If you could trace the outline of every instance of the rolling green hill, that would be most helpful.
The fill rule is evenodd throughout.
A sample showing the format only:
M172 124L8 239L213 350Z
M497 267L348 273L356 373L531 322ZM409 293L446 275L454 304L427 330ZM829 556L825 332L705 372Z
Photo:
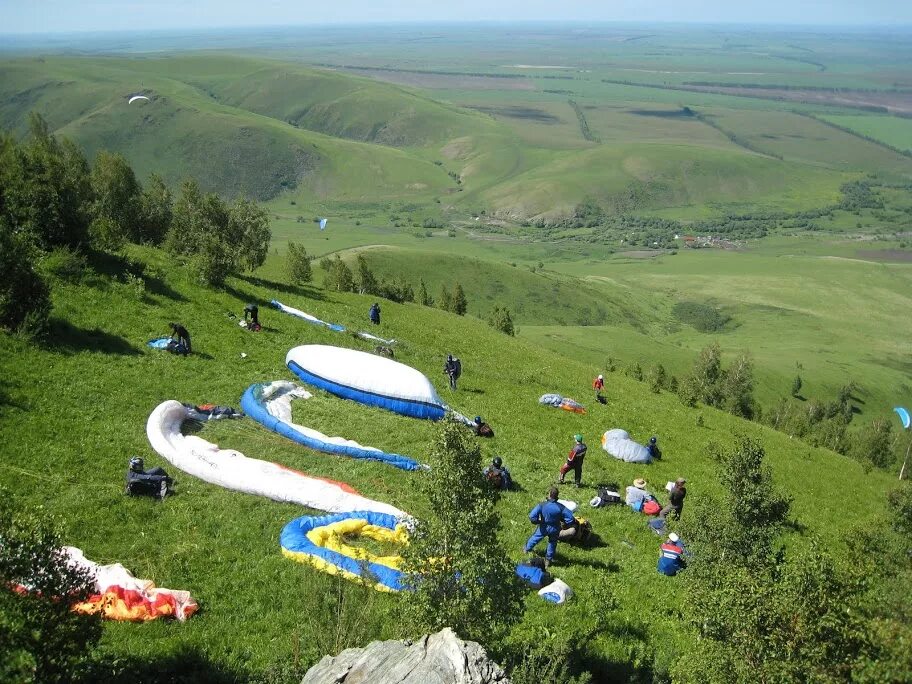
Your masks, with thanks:
M439 252L377 246L344 251L341 255L354 266L354 253L363 254L369 266L377 276L387 280L401 277L414 284L423 279L431 296L437 301L442 285L452 291L458 281L467 295L469 313L480 318L485 318L494 306L507 306L517 323L580 325L610 324L640 330L650 328L656 323L650 295L645 292L632 296L629 289L594 288L577 279L550 272L532 272L528 268L512 266L499 262Z
M521 174L482 193L484 200L499 213L509 216L558 216L570 214L583 199L592 198L616 212L634 212L663 207L687 208L708 205L720 210L753 207L784 209L797 209L828 204L838 200L838 188L850 176L744 152L685 145L646 144L611 144L582 151L556 154L552 162Z
M292 126L280 120L217 102L197 86L172 76L167 67L158 72L143 60L67 59L7 61L0 69L0 124L22 135L28 111L39 111L59 134L70 136L84 147L90 157L101 148L124 153L141 178L155 170L174 185L187 176L197 177L203 188L230 196L238 193L266 200L288 190L295 190L300 197L331 197L336 200L359 200L365 197L426 198L453 185L443 170L424 159L390 147L357 143ZM129 95L146 93L152 101L127 104ZM183 63L171 66L177 72L190 71L190 65ZM409 110L408 96L400 92L401 109ZM394 109L395 96L386 101ZM212 64L201 59L200 68ZM340 77L358 83L358 79Z
M104 148L124 153L142 178L155 170L173 184L194 175L205 189L230 195L337 206L352 203L368 207L391 201L421 204L435 210L459 214L479 208L510 219L566 217L583 198L594 198L610 210L626 212L671 211L688 216L763 208L806 209L833 203L840 183L879 165L896 176L907 172L909 159L803 116L779 111L772 120L763 112L701 108L702 121L676 115L675 108L641 99L635 102L600 101L596 91L572 107L563 96L527 90L457 98L472 109L433 100L417 91L333 71L255 57L200 54L134 57L40 57L0 62L0 125L22 136L29 111L41 112L56 132L73 137L91 155ZM789 142L789 127L802 126L800 146ZM152 101L127 104L128 96L145 93ZM843 158L837 161L823 148L836 143ZM766 128L751 134L755 120Z
M291 377L282 364L287 349L304 341L369 348L355 339L270 310L265 304L272 297L355 329L364 324L369 297L294 288L263 278L232 279L226 292L203 290L154 250L130 250L145 270L139 284L96 276L78 284L55 284L51 337L42 347L8 335L0 336L2 392L0 441L14 445L0 462L0 480L16 494L64 518L66 540L100 562L118 562L163 586L191 589L202 611L185 624L106 624L101 651L110 658L147 658L146 675L177 660L199 681L234 681L276 664L307 666L324 653L408 629L391 618L397 597L376 595L281 557L276 540L283 525L306 510L222 489L175 471L178 494L161 503L122 496L123 475L130 455L143 454L148 464L170 466L150 451L144 431L148 413L163 399L234 404L249 383ZM522 340L505 337L482 322L414 305L386 303L380 334L398 339L396 358L423 371L440 387L442 358L448 351L461 356L465 368L459 391L444 396L457 410L486 417L496 431L494 440L481 445L484 457L502 454L522 489L505 495L499 503L505 545L516 560L529 531L526 513L553 481L573 434L581 431L590 445L583 492L564 490L570 497L588 501L597 483L647 477L657 490L668 480L685 474L694 502L720 491L707 444L731 442L733 433L747 433L763 441L777 485L794 497L795 526L788 534L790 547L808 545L816 535L838 550L841 533L871 520L892 478L879 472L863 473L859 464L709 408L687 409L669 394L653 395L645 385L616 374L608 374L608 406L590 405L590 414L581 416L538 406L537 396L553 390L589 403L589 382L600 367ZM624 509L586 511L603 545L589 549L561 546L559 575L575 588L576 598L560 613L531 593L526 603L525 630L546 621L557 629L583 624L599 611L593 583L609 580L619 603L611 618L623 628L598 633L591 646L598 659L590 665L599 676L626 679L664 666L695 638L667 607L679 599L680 586L655 573L658 540L639 517ZM246 420L203 427L201 437L302 470L348 482L368 496L388 501L421 517L427 506L413 485L420 474L310 452ZM299 407L296 419L383 448L407 450L420 457L434 427L320 394L312 406ZM609 427L625 427L639 440L658 433L666 457L648 468L620 463L600 453L598 436ZM146 348L144 341L161 333L172 318L182 320L193 334L195 354L184 359ZM265 332L248 333L225 315L251 301L260 302Z

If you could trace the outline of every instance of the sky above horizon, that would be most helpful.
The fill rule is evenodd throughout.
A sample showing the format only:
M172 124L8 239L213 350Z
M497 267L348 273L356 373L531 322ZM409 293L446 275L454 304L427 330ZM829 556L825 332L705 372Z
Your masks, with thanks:
M0 33L55 33L85 31L177 30L207 28L413 22L553 21L570 22L666 22L861 26L866 25L912 25L912 3L907 0L871 0L861 3L856 0L775 0L740 2L729 0L622 0L610 2L567 0L559 4L551 0L464 0L458 3L436 3L425 0L403 0L395 3L360 0L336 0L332 2L302 2L298 0L73 0L0 0Z

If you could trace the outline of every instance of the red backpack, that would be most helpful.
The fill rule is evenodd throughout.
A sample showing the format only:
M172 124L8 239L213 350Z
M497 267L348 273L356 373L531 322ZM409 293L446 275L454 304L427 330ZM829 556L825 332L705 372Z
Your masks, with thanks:
M661 507L659 503L654 499L649 499L643 503L642 512L647 515L657 515L661 512Z

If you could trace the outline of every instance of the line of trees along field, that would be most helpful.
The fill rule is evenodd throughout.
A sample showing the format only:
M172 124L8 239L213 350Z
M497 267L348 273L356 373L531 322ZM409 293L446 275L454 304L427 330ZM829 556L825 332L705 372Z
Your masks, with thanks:
M0 327L38 336L44 332L51 311L50 292L44 276L78 274L96 252L118 252L126 242L160 245L189 266L202 283L219 287L229 275L258 267L265 261L271 236L267 212L255 203L240 197L228 204L216 194L203 194L194 179L184 181L176 200L161 178L153 174L143 187L122 155L101 150L91 165L80 148L72 140L55 138L40 115L30 115L30 136L20 144L7 134L0 134L0 274Z

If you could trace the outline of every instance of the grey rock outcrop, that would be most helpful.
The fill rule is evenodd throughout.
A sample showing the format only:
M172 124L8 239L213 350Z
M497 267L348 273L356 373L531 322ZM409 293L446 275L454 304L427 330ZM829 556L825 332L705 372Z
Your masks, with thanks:
M460 640L451 629L446 628L435 634L425 636L414 642L396 641L374 641L364 648L346 649L336 656L325 656L305 674L302 684L509 684L509 680L503 670L489 658L480 644Z

